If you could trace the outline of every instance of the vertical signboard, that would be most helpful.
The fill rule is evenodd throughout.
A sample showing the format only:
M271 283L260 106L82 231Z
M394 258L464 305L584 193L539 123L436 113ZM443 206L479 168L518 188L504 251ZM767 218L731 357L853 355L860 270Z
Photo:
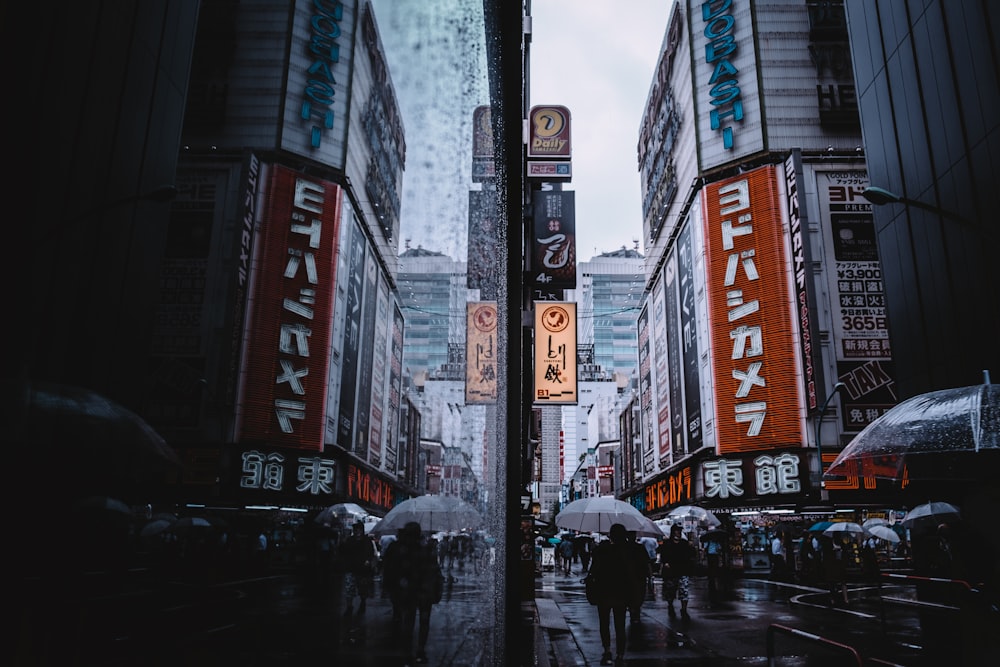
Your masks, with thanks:
M366 262L366 241L363 233L356 220L350 226L347 263L348 269L347 298L344 316L344 336L342 348L342 373L337 430L337 442L345 449L352 450L356 426L355 415L357 386L360 366L363 297L364 293L364 269Z
M369 432L369 462L376 467L381 467L383 460L383 436L386 431L384 419L386 412L387 358L387 336L389 313L389 294L387 281L383 278L378 281L377 298L373 342L370 421Z
M897 401L883 282L871 206L861 195L868 185L868 173L862 170L818 171L816 176L827 249L824 259L833 303L833 337L837 362L838 380L846 385L846 397L842 396L843 430L856 433L893 406Z
M654 377L658 452L657 457L663 469L669 466L670 445L671 439L670 420L669 373L668 369L666 308L664 297L663 276L662 272L657 278L652 291L651 303L653 315L651 323L655 372Z
M528 125L529 141L527 155L528 159L541 158L570 158L572 154L571 137L571 119L569 110L566 106L545 105L532 107L529 111Z
M576 280L575 193L571 191L554 190L533 192L534 232L532 240L532 249L529 285L544 289L576 289Z
M801 339L800 354L802 360L806 405L811 410L818 408L817 386L823 386L823 376L819 356L819 340L816 310L816 300L814 282L809 279L808 272L812 262L810 244L807 237L808 221L806 208L799 198L803 174L800 151L796 148L784 162L785 193L789 224L789 238L793 275L793 287L795 295L795 305Z
M654 438L652 433L654 421L652 415L654 408L653 398L652 361L650 333L650 321L648 306L641 310L637 323L639 366L639 385L640 411L642 415L643 442L652 442Z
M365 264L365 281L362 312L360 363L358 369L356 401L356 421L354 449L363 458L371 463L368 438L369 434L373 360L374 335L373 330L375 322L378 284L379 280L378 264L374 256L375 252L368 252Z
M497 302L469 302L467 306L466 363L465 404L495 404L497 397L497 381L496 372L497 350Z
M686 442L687 430L684 423L683 376L683 358L681 352L681 327L679 313L680 293L676 247L668 255L664 267L664 298L667 360L669 395L668 408L670 423L671 441L669 445L673 464L677 462L687 453Z
M576 302L536 302L535 307L534 330L534 403L539 404L574 404L578 401L576 351L577 339Z
M764 150L763 119L759 89L754 33L754 21L750 2L688 0L686 14L689 20L694 70L696 126L699 146L700 169L704 171Z
M270 179L262 228L262 250L256 280L253 315L246 340L247 349L243 389L245 400L242 409L241 440L266 440L273 445L322 451L323 443L331 326L333 313L337 237L342 192L337 185L318 179L305 177L290 169L275 165Z
M495 298L497 286L500 281L498 272L500 260L496 247L498 237L497 220L497 198L495 190L488 188L481 190L469 190L469 216L467 262L467 288L481 290L480 296L485 299Z
M677 243L678 280L679 296L678 300L681 350L681 360L683 369L685 406L685 420L688 452L693 452L701 448L703 442L702 427L701 398L699 374L699 353L697 343L697 324L695 316L695 295L692 238L692 225L686 225L679 235Z
M718 450L722 454L803 445L804 441L804 414L797 354L798 338L792 311L791 279L776 169L764 167L706 186L702 203L705 226L707 293L712 352Z
M385 447L385 469L391 473L397 472L399 463L398 456L398 449L400 437L402 365L404 325L404 320L397 303L393 303L393 313L392 322L389 390L387 426L388 435Z
M480 106L473 110L472 165L472 182L479 182L488 181L495 178L495 157L490 106Z
M288 58L281 137L281 149L316 160L332 169L344 169L346 160L349 91L359 0L326 1L320 0L295 0L291 45Z

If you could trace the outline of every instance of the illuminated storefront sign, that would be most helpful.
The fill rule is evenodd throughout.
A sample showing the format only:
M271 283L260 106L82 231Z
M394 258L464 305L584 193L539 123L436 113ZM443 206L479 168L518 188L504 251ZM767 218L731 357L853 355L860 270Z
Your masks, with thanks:
M358 502L365 505L377 507L388 510L394 506L393 486L385 480L352 464L347 464L347 471L345 495L348 502Z
M665 508L690 501L694 498L692 479L692 471L690 467L685 467L646 486L643 494L646 513L652 513Z
M571 120L569 110L564 106L537 106L530 109L529 114L529 141L527 153L527 158L564 158L571 157L572 150L571 141Z
M469 302L467 308L466 363L466 379L465 400L466 404L491 404L497 401L497 376L496 372L497 350L496 330L497 324L497 302Z
M286 456L279 452L265 452L257 450L248 450L241 454L241 474L239 486L244 489L279 492L290 490L312 496L328 496L334 493L334 483L336 466L334 461L317 456L305 457L295 457L294 461L288 460L287 464L290 468L294 467L294 478L286 490Z
M736 32L736 18L729 12L733 0L710 0L702 4L703 34L707 42L704 48L704 58L706 63L712 67L712 73L708 81L712 108L709 112L711 129L721 134L724 149L731 150L734 146L734 130L731 122L742 122L744 117L742 96L739 79L740 72L730 57L738 49L734 36Z
M533 196L534 230L530 271L530 285L550 290L554 288L573 289L576 285L575 191L536 191Z
M798 338L791 305L790 278L775 168L762 167L747 174L706 186L702 205L705 223L707 286L714 378L718 452L722 454L771 449L804 443L804 413L797 356Z
M729 500L742 498L746 496L761 497L783 496L799 494L804 490L801 479L802 475L809 473L800 464L802 460L799 454L788 452L763 454L753 457L727 457L702 462L703 497L707 499Z
M265 217L262 224L263 246L257 277L254 313L246 343L248 350L243 388L245 399L242 406L241 440L257 440L294 448L322 450L326 418L325 414L335 276L336 244L340 213L340 187L332 183L304 177L287 168L275 165L270 179Z
M577 374L576 351L577 345L576 324L576 302L537 302L535 306L534 375L534 403L539 404L573 404L577 402Z

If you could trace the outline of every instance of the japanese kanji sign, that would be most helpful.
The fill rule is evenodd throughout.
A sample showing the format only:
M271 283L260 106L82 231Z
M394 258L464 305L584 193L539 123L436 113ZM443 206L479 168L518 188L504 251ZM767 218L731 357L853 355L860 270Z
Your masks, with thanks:
M469 302L467 306L466 367L466 381L465 400L466 404L491 404L496 402L497 394L496 364L497 358L497 307L496 302Z
M539 404L575 404L578 399L577 389L576 328L576 302L536 302L534 326L534 403Z

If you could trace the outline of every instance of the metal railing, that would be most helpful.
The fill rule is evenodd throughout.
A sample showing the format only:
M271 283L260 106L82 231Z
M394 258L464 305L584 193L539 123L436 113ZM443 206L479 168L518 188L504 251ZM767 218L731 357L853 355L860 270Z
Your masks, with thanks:
M850 656L858 667L863 667L862 657L857 650L850 646L812 633L779 624L772 624L768 627L766 640L768 667L776 667L774 647L776 634L781 633L790 635L804 640L822 645L835 652L842 653L846 656Z

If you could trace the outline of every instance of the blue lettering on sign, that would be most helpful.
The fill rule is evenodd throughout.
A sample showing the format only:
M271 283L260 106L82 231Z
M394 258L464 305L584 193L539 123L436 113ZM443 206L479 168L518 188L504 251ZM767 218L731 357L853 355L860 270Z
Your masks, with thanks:
M734 147L732 125L723 125L723 120L743 121L743 108L737 68L729 59L730 55L736 51L736 43L734 35L736 20L728 11L732 5L732 0L708 0L702 3L702 14L705 25L703 33L707 41L705 48L705 62L714 68L708 82L712 87L710 91L710 103L714 108L709 112L712 131L721 131L724 149L730 150Z
M304 120L313 120L313 124L310 128L310 144L314 149L321 146L323 129L330 130L334 127L334 113L332 107L334 100L336 82L332 72L332 66L339 61L340 47L336 40L342 35L339 23L343 17L343 3L329 0L312 0L315 11L310 20L311 35L307 51L315 58L307 70L308 75L299 116Z

